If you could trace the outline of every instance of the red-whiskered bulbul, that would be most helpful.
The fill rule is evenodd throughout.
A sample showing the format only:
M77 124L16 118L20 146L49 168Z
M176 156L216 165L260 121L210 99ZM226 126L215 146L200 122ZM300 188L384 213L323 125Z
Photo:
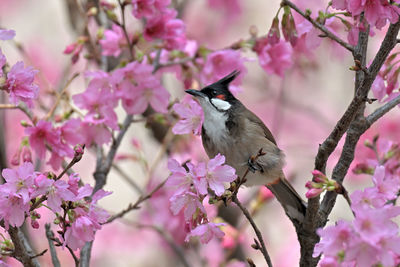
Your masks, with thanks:
M278 148L274 138L270 131L265 125L254 113L249 110L236 98L232 94L229 90L229 84L239 75L239 71L234 71L218 81L205 87L201 90L186 90L186 92L194 96L201 105L204 112L204 122L202 128L202 140L205 151L210 158L214 157L219 153L225 156L227 164L235 168L238 176L241 177L245 174L247 169L252 171L247 173L245 185L266 185L274 194L283 207L290 218L295 219L301 223L304 219L306 207L305 203L286 179L282 170L284 163L284 153ZM261 148L264 155L259 156L255 161L250 160L252 156L257 155Z

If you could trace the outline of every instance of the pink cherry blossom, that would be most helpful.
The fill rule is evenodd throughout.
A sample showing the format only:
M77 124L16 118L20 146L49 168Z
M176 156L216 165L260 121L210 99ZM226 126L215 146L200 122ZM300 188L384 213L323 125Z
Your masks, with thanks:
M89 84L88 88L82 93L74 95L72 98L77 106L83 109L87 109L89 113L85 116L92 118L90 119L102 120L104 124L113 129L118 131L117 116L114 109L118 103L109 87L99 87L99 79L95 78L93 82ZM104 78L100 81L104 83Z
M201 129L204 118L203 110L199 104L191 98L185 98L182 102L174 104L172 109L182 118L175 125L172 129L173 134L185 134L192 133L196 135L201 135Z
M319 229L317 232L320 237L321 237L321 241L316 245L314 250L313 257L318 257L322 252L326 256L336 256L338 252L342 250L347 248L347 245L352 237L353 233L350 224L344 221L339 220L335 226L328 226L323 229Z
M97 205L97 201L102 198L112 193L111 192L107 192L101 189L96 192L93 196L91 202L85 202L83 198L91 194L93 188L87 184L85 186L79 189L79 194L75 197L80 200L79 205L77 202L78 207L74 209L74 218L72 224L67 229L65 233L64 245L67 245L74 250L82 248L85 243L94 240L95 235L96 231L101 229L101 223L103 223L108 219L109 215L105 210L101 208Z
M132 0L132 12L135 17L139 19L140 19L143 17L153 17L156 11L154 5L155 0Z
M208 182L210 188L214 191L217 196L221 196L225 190L224 183L233 182L237 177L235 169L228 165L223 165L225 162L225 158L223 155L217 154L214 158L209 160L207 164L207 171L206 178Z
M187 164L188 167L193 180L193 185L195 189L198 193L202 195L206 195L208 192L208 182L206 178L207 174L207 171L206 164L203 162L198 163L196 166L190 163Z
M240 71L240 75L230 84L230 88L231 92L235 94L240 91L239 86L241 85L243 77L247 72L247 70L244 64L245 60L241 55L239 51L231 49L224 50L220 50L209 54L206 60L200 77L202 82L205 84L213 83L235 70Z
M163 38L165 41L165 49L169 50L178 49L182 49L185 47L186 43L185 25L183 21L179 19L172 19L168 21L167 21L165 25L165 34Z
M95 120L89 117L86 117L83 122L82 120L81 129L81 134L82 132L84 138L84 142L87 146L91 146L94 143L99 145L106 144L110 142L112 137L110 130L104 125L104 120Z
M386 174L386 171L384 166L380 166L376 167L375 172L373 178L373 180L375 187L372 187L387 200L391 200L397 198L397 193L399 192L400 186L400 182L398 178L396 177L391 177L390 175Z
M200 213L206 214L206 209L205 211L204 207L200 201L199 197L195 194L191 192L185 192L179 195L175 195L170 198L170 204L171 202L170 208L173 214L176 215L183 209L184 211L184 217L186 221L190 221L195 213L197 211L202 212Z
M8 229L9 225L17 227L20 227L23 223L25 219L25 215L29 212L30 205L24 201L21 195L14 192L5 186L0 186L0 219L4 220L5 228Z
M123 93L122 100L122 105L128 114L139 114L145 111L149 104L158 112L165 113L169 102L169 94L161 84L159 79L152 73L152 66L145 64L140 64L136 62L132 62L119 70L123 75L124 78L119 85Z
M62 201L74 201L75 199L75 195L69 190L69 186L66 181L61 180L57 180L49 187L48 191L47 204L54 212L58 212L61 211L61 207Z
M65 244L69 246L72 250L76 250L82 248L85 243L94 240L95 231L99 229L87 216L80 216L72 223L71 227L68 227L65 233Z
M31 162L25 162L20 166L19 166L17 170L11 169L6 169L8 168L2 170L2 175L6 182L5 186L9 187L11 191L20 196L25 204L30 201L30 195L34 181L34 168Z
M51 122L43 121L45 120L40 120L35 126L29 127L25 129L25 133L29 136L29 141L30 145L35 152L41 159L45 158L46 149L46 145L50 146L55 152L63 150L64 146L61 145L60 140L60 134L58 130L53 129ZM64 153L66 154L70 154L72 153Z
M144 18L148 18L156 16L159 12L163 12L170 3L170 0L132 0L132 12L135 17L139 19Z
M375 98L376 98L381 101L386 94L386 88L384 80L380 75L377 75L371 87L371 91L373 92Z
M118 57L120 55L122 47L126 46L126 38L121 27L117 26L116 24L112 25L112 29L105 30L104 34L104 38L99 41L100 44L102 48L102 55Z
M199 225L190 232L186 237L185 241L189 241L190 237L198 236L201 242L201 243L205 244L209 242L212 238L222 238L225 234L220 230L219 226L225 225L222 223L213 223L209 222L204 224Z
M341 10L346 10L350 12L353 17L357 18L363 12L368 23L380 29L389 21L390 23L394 23L398 20L399 9L396 5L388 2L389 1L371 0L333 0L332 3L332 7Z
M0 29L0 40L9 40L14 38L16 34L14 30Z
M16 104L20 101L25 102L29 107L33 107L33 99L37 98L38 94L39 88L34 82L34 77L39 72L31 67L24 68L24 62L20 61L13 65L7 75L7 79L4 87L6 91L10 94L10 102Z
M285 42L281 40L280 42L274 45L267 44L258 51L257 52L259 58L259 62L261 66L267 73L271 74L275 74L283 77L286 70L291 68L293 64L292 58L292 54L293 50L289 43Z
M193 182L192 176L174 159L169 159L168 162L168 169L172 172L168 179L165 186L169 186L174 188L174 195L178 195L184 193L182 192L188 191L190 187Z

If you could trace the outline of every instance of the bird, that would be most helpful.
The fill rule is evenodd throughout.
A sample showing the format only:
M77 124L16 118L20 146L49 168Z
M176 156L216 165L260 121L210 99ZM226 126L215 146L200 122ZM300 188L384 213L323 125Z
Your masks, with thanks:
M282 169L285 163L285 156L283 152L277 145L277 143L271 132L260 118L242 104L229 90L229 84L241 73L235 70L216 82L204 87L201 90L189 89L185 91L196 99L203 109L204 117L201 134L203 147L209 158L213 158L218 154L224 155L227 164L235 168L236 172L239 177L246 175L246 179L245 186L267 186L276 197L283 207L287 215L293 220L302 223L304 219L306 210L306 204L286 178Z

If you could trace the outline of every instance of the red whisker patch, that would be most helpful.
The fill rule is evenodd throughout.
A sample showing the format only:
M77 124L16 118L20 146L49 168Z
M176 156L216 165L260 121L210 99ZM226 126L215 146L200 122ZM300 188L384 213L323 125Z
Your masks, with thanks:
M224 100L226 99L226 96L223 94L220 94L215 97L222 100Z

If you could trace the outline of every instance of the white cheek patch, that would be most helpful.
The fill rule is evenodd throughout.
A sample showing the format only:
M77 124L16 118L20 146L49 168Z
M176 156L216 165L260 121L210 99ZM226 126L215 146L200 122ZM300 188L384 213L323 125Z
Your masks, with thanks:
M216 98L212 98L211 101L212 103L217 109L226 111L227 110L231 107L231 104L228 104L230 103L221 99Z

